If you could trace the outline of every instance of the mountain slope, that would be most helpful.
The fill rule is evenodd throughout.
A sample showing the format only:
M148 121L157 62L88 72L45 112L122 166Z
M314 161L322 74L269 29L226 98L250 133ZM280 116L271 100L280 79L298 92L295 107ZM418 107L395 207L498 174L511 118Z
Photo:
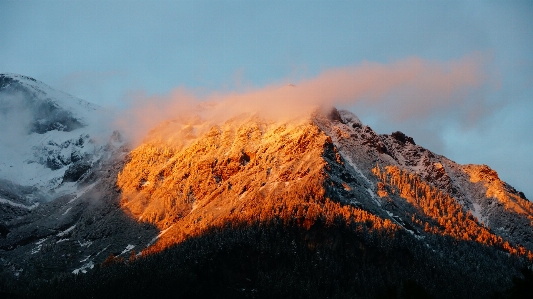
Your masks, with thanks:
M105 118L105 111L98 106L56 90L41 82L25 76L12 74L0 74L0 125L3 129L0 133L0 178L24 186L32 186L38 188L45 195L50 192L59 193L65 193L72 190L73 182L77 181L103 154L102 146L105 145L111 133L108 128L101 125ZM50 199L56 195L51 195L38 199L43 200Z
M168 123L163 131L175 131L169 139L183 140L175 137L189 134L191 140L188 144L174 145L158 137L153 137L130 153L130 159L118 177L118 186L123 190L122 207L136 219L157 225L164 233L154 248L161 249L184 240L188 236L194 235L211 226L222 226L226 222L252 223L268 221L278 216L286 220L294 219L307 228L320 218L327 223L347 213L344 220L357 222L372 221L374 227L407 230L422 239L429 234L444 235L497 247L512 253L533 258L531 236L532 205L517 192L496 178L489 181L473 174L478 169L489 169L485 166L463 166L414 144L412 139L399 132L389 135L378 135L349 112L333 110L328 117L318 114L303 123L282 124L265 122L256 117L244 117L233 119L220 126L213 127L203 135L191 136L191 127ZM495 219L511 228L490 229L483 219Z
M200 121L190 124L170 121L153 130L142 145L130 152L117 178L121 209L137 222L154 224L161 232L144 251L141 259L108 258L104 265L77 282L74 288L50 293L66 297L79 296L78 287L90 290L86 296L111 297L127 294L165 297L180 296L212 296L257 298L277 296L322 298L326 296L373 298L379 296L402 298L417 296L486 298L513 287L512 277L520 277L519 269L531 260L530 246L525 238L490 228L473 214L489 215L492 211L473 205L474 200L507 200L486 195L485 186L470 181L470 165L462 166L417 146L412 139L399 132L388 135L378 135L349 112L334 110L328 114L318 113L306 120L286 123L268 122L256 116L240 116L212 128ZM517 206L527 213L528 202L517 201L492 216L518 220ZM514 198L520 194L509 188L503 195ZM471 194L480 195L482 190L485 198L473 198ZM509 221L518 228L522 224ZM528 233L527 225L522 231Z
M115 189L116 174L122 167L125 148L121 133L111 131L106 124L108 115L104 109L54 89L39 81L25 76L10 74L0 74L0 125L4 128L0 132L0 277L15 285L18 279L23 284L42 276L46 279L62 273L83 273L113 253L118 255L125 250L127 254L136 246L146 246L158 233L149 225L136 223L127 217L119 207L118 195Z
M533 206L524 195L499 179L496 172L484 165L461 165L415 144L413 139L400 132L379 135L348 111L318 111L305 119L281 122L265 119L257 115L242 115L216 125L194 116L188 124L178 120L167 121L152 130L141 145L131 151L125 146L121 136L97 125L100 108L56 91L33 79L16 75L0 75L0 104L10 129L2 133L0 179L0 279L0 292L16 293L32 297L115 297L117 285L128 289L131 295L154 295L148 291L160 283L159 293L164 297L205 295L206 286L212 287L215 295L231 297L324 297L334 293L340 297L373 297L394 294L428 294L437 297L486 297L513 287L513 277L521 277L520 268L531 264L533 245ZM49 113L39 114L41 107L49 107ZM177 284L185 289L176 292Z
M341 111L337 121L319 123L320 127L332 138L341 155L355 164L366 177L376 177L376 167L382 169L387 168L400 170L407 175L416 176L420 182L432 187L444 196L450 197L450 202L458 208L457 214L461 212L463 216L470 214L475 217L477 223L492 227L492 231L497 235L516 244L520 244L529 250L533 250L533 229L533 204L525 198L523 194L499 179L496 172L485 165L460 165L440 155L431 152L415 144L413 139L400 132L396 132L390 135L378 135L367 126L362 126L353 114ZM398 204L406 194L401 194L393 199L393 203ZM404 187L411 188L412 194L417 187L407 182ZM380 186L375 185L374 190L379 194ZM401 183L397 183L397 187L402 188ZM448 215L456 219L458 215ZM446 215L446 210L440 212Z

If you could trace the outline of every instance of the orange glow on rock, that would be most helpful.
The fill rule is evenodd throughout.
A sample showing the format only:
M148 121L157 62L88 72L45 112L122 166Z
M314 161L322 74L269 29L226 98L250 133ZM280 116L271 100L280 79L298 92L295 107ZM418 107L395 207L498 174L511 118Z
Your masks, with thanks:
M331 143L331 139L310 122L277 124L266 122L256 118L234 118L221 126L214 126L204 134L185 143L166 142L155 135L131 152L127 163L119 175L117 183L122 192L121 208L136 219L154 224L162 231L159 240L145 252L156 252L193 236L199 235L214 226L222 227L243 225L255 223L267 223L276 219L288 225L292 223L309 229L318 220L330 226L339 218L345 223L372 223L371 228L390 232L399 228L389 220L378 217L366 211L330 200L325 194L324 184L327 164L322 156L327 145ZM175 129L175 136L182 136L189 128L173 123L166 123L168 133Z
M379 179L378 187L378 194L382 197L388 198L388 193L380 190L390 189L395 194L397 194L418 209L417 213L412 215L413 222L426 232L441 235L450 236L458 240L468 240L477 242L486 245L499 247L512 254L524 256L531 258L533 254L522 246L517 244L513 246L499 236L490 232L489 228L478 221L469 211L465 213L460 205L454 198L425 182L416 174L403 170L396 166L387 166L383 168L377 165L372 170L373 174Z
M470 182L482 184L486 190L486 198L494 198L504 205L506 209L513 211L518 214L522 214L526 215L533 225L533 203L520 197L517 195L509 192L504 182L500 180L497 173L489 167L485 165L467 165L463 167L463 171L470 176Z

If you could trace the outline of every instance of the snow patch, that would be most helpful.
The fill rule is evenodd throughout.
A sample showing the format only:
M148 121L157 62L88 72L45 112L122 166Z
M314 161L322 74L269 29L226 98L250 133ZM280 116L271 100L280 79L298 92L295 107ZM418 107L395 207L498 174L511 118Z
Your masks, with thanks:
M363 174L363 173L351 159L348 155L343 155L343 157L348 163L365 181L365 182L370 186L366 188L367 193L369 194L374 202L377 206L381 207L381 203L374 192L373 189L375 189L373 184L368 177Z
M38 246L32 249L31 253L32 255L37 253L41 250L42 246L42 244L39 244Z
M87 257L79 261L82 262L82 263L86 261L90 258L90 255L87 256Z
M130 252L135 246L135 245L128 244L126 248L120 253L120 255Z
M87 269L93 269L94 267L94 263L91 261L89 261L89 262L83 265L79 268L76 269L71 272L74 274L79 274L80 272L84 274L87 273Z
M110 245L107 246L95 255L95 257L99 255L107 249Z
M343 157L348 163L369 185L373 187L374 186L372 182L367 178L357 166L351 159L348 155L343 155Z
M44 238L42 239L41 239L34 244L39 245L40 245L49 238Z
M70 227L64 231L61 232L56 235L56 236L60 237L64 236L74 229L77 226L75 225L74 225Z
M0 204L7 204L16 207L23 208L28 210L32 210L39 206L39 203L34 203L33 205L29 206L23 204L17 203L7 199L1 198L0 199Z
M78 240L78 245L79 243L80 247L87 247L87 248L92 245L93 242L92 241L88 241L84 242L83 243Z
M66 170L76 162L81 160L89 163L93 163L105 155L107 142L112 133L105 120L111 117L110 112L96 105L54 89L42 82L25 76L14 74L0 74L8 80L14 89L23 91L21 96L28 97L27 101L20 101L19 96L11 97L9 89L0 88L0 95L12 109L7 117L0 118L0 123L5 126L0 134L0 178L15 182L23 186L32 186L56 198L60 196L75 192L78 183L68 183L63 181ZM40 105L52 107L67 117L76 120L79 124L65 131L65 126L56 121L56 129L47 128L45 132L37 131L28 132L26 126L33 123L44 125L49 121L55 121L54 116L41 117L33 114L32 110Z
M478 222L483 222L482 215L481 216L481 211L482 209L480 205L476 203L473 203L473 208L471 210L472 215L476 218L477 218Z
M175 225L172 225L162 231L148 243L146 247L149 247L150 246L158 239L164 234L171 228Z
M373 191L369 188L366 188L367 193L368 193L376 204L377 206L381 207L381 203L375 195Z

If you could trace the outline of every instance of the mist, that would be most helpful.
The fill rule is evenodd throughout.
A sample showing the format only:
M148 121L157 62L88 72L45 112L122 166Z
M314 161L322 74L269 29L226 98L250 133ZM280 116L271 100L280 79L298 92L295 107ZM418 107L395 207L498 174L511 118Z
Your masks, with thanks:
M456 60L446 61L431 61L416 57L412 57L387 64L364 62L358 65L326 70L314 77L293 82L287 79L261 88L248 88L244 91L236 92L223 92L213 91L203 95L197 90L180 87L173 90L170 94L149 96L141 92L131 95L128 108L122 112L118 119L117 124L135 144L140 143L149 131L163 121L174 120L185 124L199 118L212 124L222 123L231 118L243 114L258 115L271 121L289 121L309 117L312 112L318 108L340 107L373 111L394 122L406 122L412 120L423 120L452 112L459 116L459 122L465 125L482 117L493 109L493 105L482 97L470 97L484 86L491 83L492 78L487 75L487 58L478 52Z
M25 138L29 132L33 118L33 112L27 103L27 100L23 93L13 92L15 93L3 93L0 99L0 140L2 141L0 144L0 148L9 151L13 149L11 147L15 148L20 145L21 139ZM0 150L0 155L4 152Z

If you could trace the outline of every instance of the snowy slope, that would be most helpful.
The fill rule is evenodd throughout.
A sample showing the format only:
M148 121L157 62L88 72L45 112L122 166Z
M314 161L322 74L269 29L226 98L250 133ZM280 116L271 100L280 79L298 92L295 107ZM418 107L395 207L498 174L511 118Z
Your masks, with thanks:
M0 125L2 129L0 133L0 179L8 180L24 186L33 186L53 197L66 192L71 192L74 184L67 181L75 181L103 155L103 148L112 133L105 124L106 111L98 106L56 90L41 82L25 76L13 74L0 74Z
M130 221L118 207L114 181L118 170L113 169L124 159L125 150L121 134L108 127L108 114L103 108L54 89L39 81L25 76L0 73L0 269L9 269L9 277L36 269L35 265L45 265L50 271L85 272L96 262L100 262L112 253L125 255L135 246L146 244L157 234L154 230ZM65 262L63 256L70 256L69 263Z

